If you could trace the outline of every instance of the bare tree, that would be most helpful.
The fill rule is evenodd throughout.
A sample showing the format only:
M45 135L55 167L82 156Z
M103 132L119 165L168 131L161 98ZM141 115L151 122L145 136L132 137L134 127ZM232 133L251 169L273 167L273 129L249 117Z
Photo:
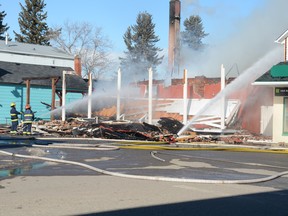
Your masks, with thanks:
M98 27L94 27L90 24L86 22L79 23L75 22L66 21L62 27L56 27L51 30L50 40L52 45L70 54L75 55L80 55L81 59L83 71L83 77L86 77L89 72L93 73L93 78L101 78L108 69L111 64L111 60L109 60L110 50L112 46L110 42L107 38L102 35L102 29Z

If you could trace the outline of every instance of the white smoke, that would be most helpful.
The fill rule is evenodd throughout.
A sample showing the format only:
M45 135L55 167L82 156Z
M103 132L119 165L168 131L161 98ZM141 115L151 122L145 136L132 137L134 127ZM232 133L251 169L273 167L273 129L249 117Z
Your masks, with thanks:
M226 39L221 42L216 41L212 44L208 44L205 50L201 52L197 52L186 49L181 51L181 70L188 69L189 76L197 76L204 75L208 77L220 77L220 65L223 64L227 70L233 69L232 74L233 76L237 75L246 69L274 48L281 45L273 43L288 27L286 21L288 17L287 9L288 5L288 0L267 0L262 2L252 14L242 20L239 20L234 23L234 31ZM201 6L200 1L196 0L187 0L182 2L182 12L189 7L195 7L194 12L198 10L198 14L201 18L201 13L205 13L205 16L209 16L207 8ZM230 8L230 10L237 10L237 8ZM221 29L219 29L218 34L221 34ZM182 16L182 22L186 18ZM203 23L204 30L205 32L205 23ZM221 8L214 8L215 11ZM210 12L214 9L210 8Z
M200 13L211 14L213 13L215 9L212 7L205 6L201 5L200 1L198 0L183 0L185 1L181 1L181 7L182 9L181 14L184 14L184 17L187 11L189 11L190 15L198 15Z

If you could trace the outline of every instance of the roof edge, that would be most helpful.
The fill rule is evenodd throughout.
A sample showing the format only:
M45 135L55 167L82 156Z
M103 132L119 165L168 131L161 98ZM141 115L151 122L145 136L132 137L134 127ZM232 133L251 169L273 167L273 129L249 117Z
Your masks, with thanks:
M272 86L270 87L275 86L288 86L288 81L280 82L282 81L277 82L277 81L266 82L260 81L256 82L258 81L255 81L251 84L254 86Z
M277 43L283 44L286 37L287 39L288 35L288 30L286 30L283 34L278 37L275 41Z
M68 57L67 55L67 57L56 55L47 55L34 53L30 53L18 51L17 52L13 51L5 50L5 51L0 50L0 53L6 53L15 54L29 56L41 57L48 58L54 58L61 59L70 60L74 60L74 58L71 54L71 58L70 56Z

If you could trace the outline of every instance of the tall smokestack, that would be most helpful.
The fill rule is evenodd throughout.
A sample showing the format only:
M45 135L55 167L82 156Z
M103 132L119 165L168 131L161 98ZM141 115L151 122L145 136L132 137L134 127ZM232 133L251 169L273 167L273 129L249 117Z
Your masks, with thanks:
M180 0L170 0L169 24L169 35L168 56L168 69L171 74L171 75L176 72L179 73L179 69L180 51L180 15L181 5Z

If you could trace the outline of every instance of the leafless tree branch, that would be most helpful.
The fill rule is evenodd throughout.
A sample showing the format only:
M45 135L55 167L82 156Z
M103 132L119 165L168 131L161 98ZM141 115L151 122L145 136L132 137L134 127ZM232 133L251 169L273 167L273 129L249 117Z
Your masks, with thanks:
M95 79L102 77L109 66L111 62L109 59L110 51L112 47L110 42L107 38L102 35L102 29L98 27L94 27L90 24L86 22L79 23L66 21L63 26L57 27L51 29L50 40L51 44L56 47L70 54L74 55L78 55L81 57L83 76L85 77L90 71Z

